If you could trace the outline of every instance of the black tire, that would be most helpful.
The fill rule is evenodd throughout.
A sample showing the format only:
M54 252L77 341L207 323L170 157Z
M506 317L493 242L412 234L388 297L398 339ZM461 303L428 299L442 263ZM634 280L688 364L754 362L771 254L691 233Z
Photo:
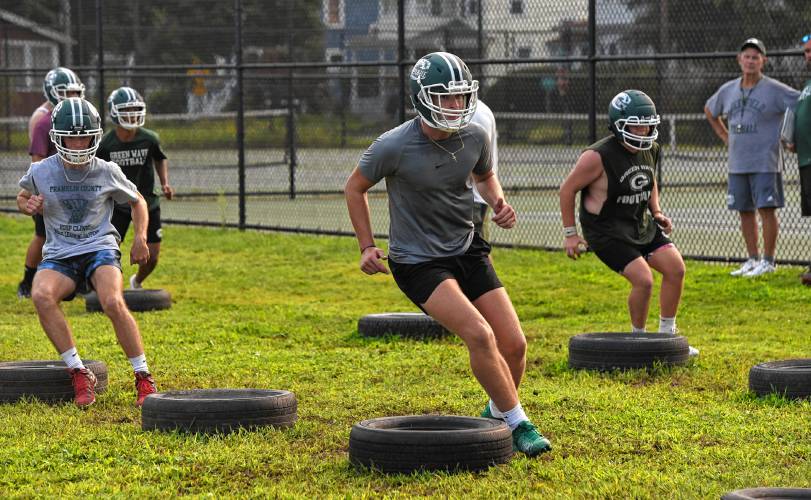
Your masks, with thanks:
M760 363L752 367L749 373L749 389L759 396L763 396L774 393L791 399L811 397L811 359L792 359Z
M177 391L151 394L145 399L142 409L142 430L178 430L194 433L227 433L240 428L255 428L269 426L281 428L292 427L297 419L297 401L295 395L289 391L254 389L197 389L199 390Z
M720 498L723 500L742 500L765 499L785 500L798 499L811 499L811 489L801 488L770 488L765 487L761 488L755 488L736 490L725 494Z
M349 461L356 467L370 468L386 473L408 473L420 470L442 470L446 471L463 470L482 470L494 465L508 462L513 453L511 431L503 421L478 417L425 415L421 416L399 416L378 418L362 421L352 427L349 442Z
M157 310L169 309L172 304L171 296L168 291L161 289L125 289L123 292L124 299L130 311L137 312L141 312ZM103 312L103 311L96 292L92 292L85 296L86 312Z
M655 333L590 333L573 336L569 342L569 364L570 368L600 370L651 368L656 362L665 365L683 365L689 361L689 344L684 336Z
M63 361L34 360L30 361L0 362L0 402L7 403L12 403L26 397L32 397L44 402L52 403L73 400L74 392L70 376ZM108 380L108 372L106 364L100 361L85 360L83 362L86 368L93 372L97 379L96 393L101 393L107 388Z
M358 332L365 337L381 337L387 335L398 335L402 337L419 339L432 338L439 338L449 335L451 333L431 317L422 313L382 313L366 315L358 321Z

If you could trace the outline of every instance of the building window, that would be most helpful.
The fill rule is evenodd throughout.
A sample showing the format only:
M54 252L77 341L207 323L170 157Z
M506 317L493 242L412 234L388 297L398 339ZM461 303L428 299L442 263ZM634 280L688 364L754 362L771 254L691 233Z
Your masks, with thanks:
M520 47L517 54L518 58L523 59L529 59L531 56L531 47Z
M323 20L326 25L331 28L343 28L344 22L344 0L322 0L322 4Z
M510 10L511 14L523 14L524 12L524 4L523 0L510 0Z

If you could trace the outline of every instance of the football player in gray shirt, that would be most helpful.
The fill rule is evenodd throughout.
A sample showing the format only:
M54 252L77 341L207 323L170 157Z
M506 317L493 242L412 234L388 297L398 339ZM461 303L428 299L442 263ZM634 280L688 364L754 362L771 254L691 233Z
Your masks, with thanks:
M467 181L472 174L482 198L494 209L493 222L503 228L512 228L516 222L515 210L505 201L501 186L492 170L492 159L486 130L470 122L476 110L478 85L461 59L451 53L435 52L421 58L410 72L410 93L417 117L381 135L367 150L347 181L345 191L349 214L360 245L360 268L365 274L387 273L385 252L374 244L366 192L382 179L386 180L390 212L389 265L399 288L420 308L462 339L467 347L473 373L491 399L481 416L503 419L511 429L515 448L530 456L551 450L551 445L530 422L520 404L517 390L524 373L526 360L526 340L510 298L496 275L489 257L490 245L472 228L473 192Z
M118 339L134 370L137 406L141 406L147 395L156 392L154 380L149 372L139 328L123 299L119 243L120 237L111 223L111 216L115 203L129 203L136 232L131 252L131 263L143 264L149 259L149 251L146 243L147 213L146 203L133 183L126 178L118 165L94 157L102 135L100 117L93 105L79 97L70 97L58 103L53 110L51 136L58 153L32 165L19 182L21 189L17 197L17 204L20 211L28 215L39 213L43 216L46 234L43 256L33 280L32 298L44 330L66 364L74 386L74 401L81 409L95 403L96 376L82 363L71 330L60 307L61 300L72 300L76 293L95 289L103 309L111 320Z

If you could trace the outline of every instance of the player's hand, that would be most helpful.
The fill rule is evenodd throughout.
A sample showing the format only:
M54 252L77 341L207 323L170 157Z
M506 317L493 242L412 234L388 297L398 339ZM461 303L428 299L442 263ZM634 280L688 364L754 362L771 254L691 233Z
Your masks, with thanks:
M586 252L588 245L586 241L580 235L574 234L576 235L570 236L565 238L564 246L567 256L571 258L576 260L582 253Z
M25 206L25 213L28 215L41 214L43 213L44 201L43 195L33 195L29 197Z
M786 149L791 152L794 153L796 153L796 145L792 143L788 143L783 141L781 141Z
M389 274L389 271L383 263L381 259L387 259L387 257L383 251L375 246L365 248L361 256L360 264L360 268L365 274L372 275L379 272Z
M139 237L135 237L131 250L130 259L130 264L134 264L143 265L147 263L149 259L149 249L145 240L145 239Z
M168 183L161 186L163 194L167 199L168 200L172 200L174 195L174 190Z
M671 219L659 211L653 218L656 223L660 228L665 235L670 235L673 230L673 225Z
M491 220L500 227L507 229L509 229L515 226L517 219L516 213L512 206L505 202L503 198L499 198L494 207L493 206L494 215Z

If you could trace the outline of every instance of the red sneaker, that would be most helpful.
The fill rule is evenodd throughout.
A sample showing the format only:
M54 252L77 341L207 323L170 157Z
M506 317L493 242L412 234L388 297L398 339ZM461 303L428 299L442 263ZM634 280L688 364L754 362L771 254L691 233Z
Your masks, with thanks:
M135 372L135 382L137 397L135 404L138 408L142 406L145 398L149 395L157 392L157 387L150 373L144 371Z
M75 404L80 408L85 408L91 405L95 402L95 393L94 389L97 383L97 380L94 374L86 368L75 368L68 371L71 377L75 395L74 400Z

